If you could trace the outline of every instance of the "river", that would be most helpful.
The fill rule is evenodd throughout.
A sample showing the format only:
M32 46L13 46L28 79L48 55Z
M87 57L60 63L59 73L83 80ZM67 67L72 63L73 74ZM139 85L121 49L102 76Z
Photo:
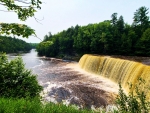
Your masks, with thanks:
M19 54L21 55L26 67L26 68L32 70L33 73L37 75L37 79L40 85L42 85L44 89L41 94L43 98L43 101L49 102L50 101L56 103L62 102L67 105L70 104L74 104L78 106L80 108L89 108L93 107L93 106L97 108L102 106L106 107L106 106L114 104L114 101L116 96L118 92L118 85L107 79L93 74L88 73L80 69L77 62L69 62L63 61L59 59L51 58L39 57L36 52L35 49L31 49L30 53ZM13 59L18 56L16 56L13 54L8 54L8 59Z
M100 107L100 106L104 106L104 107L109 104L113 104L114 100L114 96L115 96L117 92L118 91L113 88L117 89L115 84L110 82L110 81L103 78L99 78L99 76L94 76L91 74L87 73L80 69L77 62L68 62L53 58L49 59L43 57L39 57L34 49L33 49L28 53L20 54L25 64L25 68L32 70L33 73L37 75L37 79L40 85L42 85L44 89L42 93L40 94L43 96L43 100L48 102L50 101L56 103L62 102L65 104L74 104L81 108L91 108L91 106ZM8 57L10 60L16 58L15 54L8 54ZM108 82L109 81L110 84L107 84Z
M37 52L36 53L35 49L33 49L28 53L22 53L18 55L21 56L25 64L25 67L28 69L32 69L32 70L37 66L43 65L44 60L43 62L42 57L38 57ZM13 59L17 57L16 54L7 54L9 59Z

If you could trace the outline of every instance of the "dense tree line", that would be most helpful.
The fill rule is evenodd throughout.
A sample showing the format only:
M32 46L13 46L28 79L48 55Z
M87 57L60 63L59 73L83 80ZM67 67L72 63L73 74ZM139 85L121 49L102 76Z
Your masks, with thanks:
M36 49L36 48L39 43L30 43L31 48Z
M48 35L45 35L44 40L37 46L37 50L39 54L39 55L54 56L68 55L83 54L87 53L98 54L103 54L124 55L135 55L150 56L150 23L148 13L148 8L147 8L143 6L136 10L133 17L133 22L131 25L124 22L123 16L118 17L117 13L113 13L110 20L106 20L102 22L93 24L89 24L86 26L82 26L76 25L75 27L71 27L66 30L64 30L54 35L53 36L50 32Z
M0 52L12 53L21 51L25 52L30 51L32 47L31 46L30 44L25 42L25 41L18 39L14 37L14 38L6 36L0 36Z

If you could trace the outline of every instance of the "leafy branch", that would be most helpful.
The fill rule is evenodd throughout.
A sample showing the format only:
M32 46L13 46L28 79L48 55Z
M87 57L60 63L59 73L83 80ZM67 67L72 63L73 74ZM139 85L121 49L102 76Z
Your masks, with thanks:
M5 6L6 10L0 10L0 11L7 12L14 12L18 15L18 19L20 19L22 21L24 21L28 19L26 18L33 17L35 18L36 22L37 20L34 16L35 12L37 12L38 9L41 9L41 6L39 6L43 3L39 0L0 0L0 5L1 5ZM32 29L26 25L14 23L0 23L0 36L1 34L5 34L9 35L11 34L19 36L26 37L26 38L32 35L33 35L37 36L35 34L35 30ZM23 4L25 5L22 5Z
M26 25L13 23L7 24L9 23L0 23L0 35L3 34L7 34L8 35L13 34L18 36L27 37L31 35L35 35L35 30L31 28Z

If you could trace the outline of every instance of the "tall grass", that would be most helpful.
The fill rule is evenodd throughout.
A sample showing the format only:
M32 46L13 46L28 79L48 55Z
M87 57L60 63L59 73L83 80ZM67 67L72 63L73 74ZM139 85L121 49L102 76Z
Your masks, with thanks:
M0 98L0 113L95 113L94 111L88 110L79 110L72 106L68 106L61 104L56 104L52 103L42 104L39 99L35 99L37 98L31 100L23 99L24 98L20 99L6 98Z

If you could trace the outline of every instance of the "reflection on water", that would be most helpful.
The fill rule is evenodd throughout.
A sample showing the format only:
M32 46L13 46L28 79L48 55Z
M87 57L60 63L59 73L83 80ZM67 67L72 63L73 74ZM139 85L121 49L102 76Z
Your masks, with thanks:
M21 56L22 57L24 64L25 62L25 66L27 69L31 69L44 64L43 59L42 61L41 57L38 57L37 52L36 53L35 49L33 49L28 53L23 53L18 56ZM13 59L17 57L15 54L7 54L9 59Z

